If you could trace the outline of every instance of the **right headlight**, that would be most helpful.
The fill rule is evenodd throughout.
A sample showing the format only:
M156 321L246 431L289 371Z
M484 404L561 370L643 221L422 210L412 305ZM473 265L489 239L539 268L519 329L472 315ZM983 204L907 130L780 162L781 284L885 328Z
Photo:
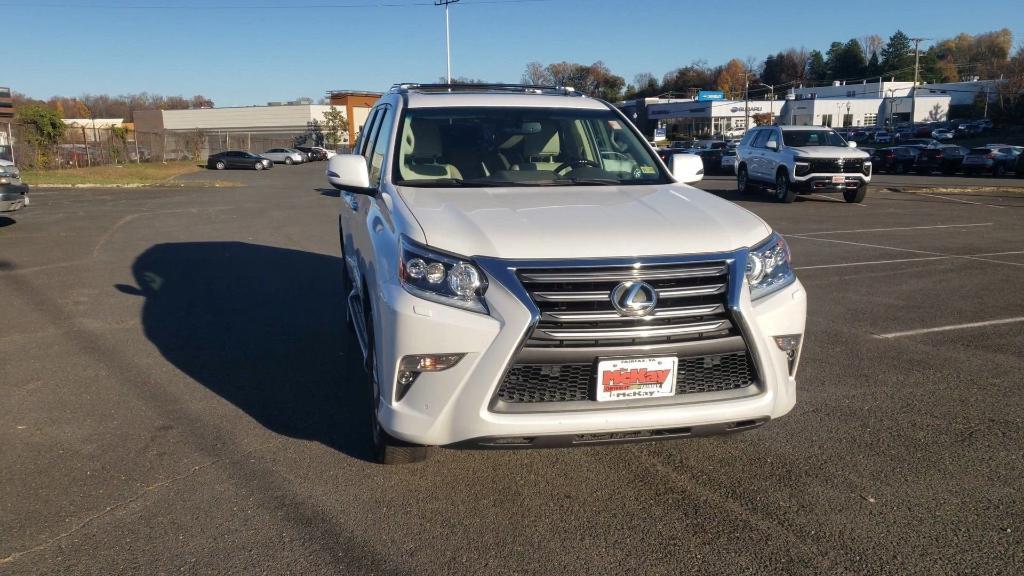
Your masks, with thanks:
M470 260L451 254L441 252L421 245L403 236L401 244L401 258L399 274L403 287L413 295L435 302L487 314L487 309L483 297L487 287L487 280L483 272Z
M752 301L762 298L794 282L796 277L791 265L788 246L783 238L778 234L773 232L766 240L755 247L748 254L746 269L746 275Z

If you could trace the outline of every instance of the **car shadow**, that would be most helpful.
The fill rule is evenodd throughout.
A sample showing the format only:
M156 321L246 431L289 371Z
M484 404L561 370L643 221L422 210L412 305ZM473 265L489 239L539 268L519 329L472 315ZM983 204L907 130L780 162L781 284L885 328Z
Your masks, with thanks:
M145 297L141 319L145 335L170 363L274 432L321 443L356 458L370 460L368 422L369 393L357 348L346 327L341 290L341 261L338 257L296 250L238 242L199 242L154 245L137 257L131 269L137 286L116 285L122 293Z
M336 189L332 188L316 188L315 190L320 193L320 195L328 197L332 197L336 198L340 197L340 191Z
M12 225L16 223L16 220L5 216L0 216L0 228Z

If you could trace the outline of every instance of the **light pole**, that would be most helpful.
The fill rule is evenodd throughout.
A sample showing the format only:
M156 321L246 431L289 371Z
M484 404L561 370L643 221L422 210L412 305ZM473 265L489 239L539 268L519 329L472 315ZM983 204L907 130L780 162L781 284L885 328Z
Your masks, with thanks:
M911 113L910 122L912 126L916 121L916 90L919 80L919 58L920 54L919 49L919 44L923 41L928 40L925 38L910 38L910 40L914 42L915 50L915 59L914 74L915 72L913 87L911 91Z
M447 83L451 85L451 62L450 39L449 10L449 5L456 3L460 0L435 0L435 6L444 6L445 14L445 35L446 39L445 43L446 49L446 59L447 69L446 75Z

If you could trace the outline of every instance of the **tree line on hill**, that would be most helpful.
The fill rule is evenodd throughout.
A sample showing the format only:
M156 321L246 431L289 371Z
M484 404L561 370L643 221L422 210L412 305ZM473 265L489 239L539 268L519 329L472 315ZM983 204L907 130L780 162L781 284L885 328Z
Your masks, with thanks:
M62 118L120 118L127 122L132 122L133 111L154 109L173 110L199 108L211 108L215 105L212 100L201 95L197 95L187 98L179 95L173 96L166 96L144 92L136 94L129 94L114 96L103 94L87 94L77 97L54 96L46 100L35 99L15 91L12 96L15 107L38 106L52 110Z
M539 62L528 62L522 77L524 84L567 85L593 96L612 101L667 95L678 97L693 97L699 90L721 90L730 99L779 97L792 87L826 85L836 81L852 82L886 80L913 81L915 71L915 48L913 40L899 29L886 40L876 35L833 42L826 51L791 48L769 55L762 61L734 58L720 66L709 66L706 61L698 60L665 73L660 79L650 71L637 74L631 83L614 73L601 61L588 65L570 62L559 62L545 65ZM976 35L963 33L951 38L940 40L918 53L919 81L928 83L953 82L974 78L1005 80L998 93L998 106L992 111L1006 118L1024 118L1024 46L1013 52L1013 37L1010 30L1002 29Z

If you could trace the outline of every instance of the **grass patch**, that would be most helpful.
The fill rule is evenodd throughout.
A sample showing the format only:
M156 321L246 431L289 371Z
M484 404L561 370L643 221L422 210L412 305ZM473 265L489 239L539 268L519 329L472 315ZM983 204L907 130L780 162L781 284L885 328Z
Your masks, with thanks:
M204 169L193 162L180 162L129 164L118 166L112 165L56 170L26 170L21 173L24 182L31 185L48 185L71 186L79 185L100 186L139 185L152 185L161 183L175 177L196 172Z

